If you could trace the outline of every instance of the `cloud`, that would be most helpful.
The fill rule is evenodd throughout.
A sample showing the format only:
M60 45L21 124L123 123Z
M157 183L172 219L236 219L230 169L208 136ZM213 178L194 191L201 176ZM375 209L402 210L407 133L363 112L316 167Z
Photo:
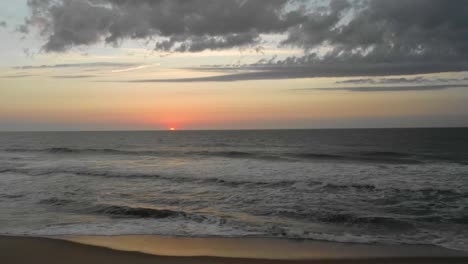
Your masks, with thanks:
M8 78L6 79L15 78L25 78L34 76L35 75L27 74L19 74L15 75L1 76L0 77L1 78Z
M406 78L376 78L378 79L369 78L353 79L335 82L338 84L427 84L435 84L455 82L460 82L468 80L468 77L462 78L429 78L418 76L420 77Z
M350 77L365 76L387 76L392 75L415 74L419 73L422 69L428 72L437 72L438 64L434 65L419 65L416 67L412 64L403 65L381 64L370 64L362 64L358 67L350 64L322 64L300 65L269 65L251 66L232 67L216 66L196 68L190 68L194 70L221 72L226 74L220 75L204 77L191 78L163 79L131 80L127 82L176 82L180 83L193 82L232 82L239 81L283 79L313 78L322 77L341 77L346 76ZM454 66L454 69L459 66Z
M265 69L265 71L278 72L278 79L281 76L287 76L290 68L300 69L303 73L304 78L325 77L342 77L365 76L381 76L404 75L410 75L436 73L447 72L459 72L468 71L468 60L454 60L426 61L422 60L416 61L406 60L384 61L374 60L371 58L340 58L336 57L332 59L332 57L320 58L315 54L299 57L291 57L281 60L274 60L267 64L261 64L243 65L244 68L256 67L258 69ZM218 68L222 69L223 65Z
M8 25L6 21L0 21L0 28L6 28Z
M159 66L159 64L153 64L151 65L142 65L134 67L122 69L117 70L113 70L110 72L114 73L117 73L133 71L139 70L147 68L154 66Z
M329 88L317 88L295 89L300 90L306 91L307 90L311 91L315 90L330 91L338 91L361 92L391 92L414 91L421 91L442 90L454 88L468 88L468 84L462 84L458 85L430 85L408 86L385 86L363 87L351 87Z
M43 65L29 65L13 67L13 69L27 70L32 69L46 69L67 68L93 68L98 67L96 68L106 67L113 68L126 67L135 66L138 64L130 63L123 63L103 62L97 62L93 63L77 63L65 64Z
M235 76L228 76L220 79L250 78L258 79L277 74L283 78L301 76L311 77L320 76L366 76L468 71L468 22L467 18L468 0L403 0L399 1L343 0L316 1L300 0L234 0L230 1L208 0L142 0L138 1L118 0L27 0L32 14L26 20L24 32L30 32L29 28L36 28L46 40L42 48L47 52L64 52L74 47L104 42L116 46L124 40L133 39L153 40L155 50L171 52L196 52L206 50L216 50L261 45L265 34L281 34L284 38L278 45L303 49L305 55L283 59L263 60L269 65L257 66L268 68L259 73L251 73ZM291 71L282 66L300 66L300 70Z
M25 24L29 27L38 27L47 40L43 47L46 52L62 52L74 46L94 44L101 41L114 45L126 39L146 39L154 37L161 37L167 39L157 41L155 45L156 50L169 51L200 51L208 49L214 50L255 44L260 41L260 34L282 32L296 23L297 17L295 11L287 12L285 8L289 0L271 0L267 1L253 0L234 0L230 1L208 0L154 0L131 1L121 0L29 0L28 4L32 13Z
M310 50L326 43L332 50L327 59L339 59L359 61L367 60L391 62L412 61L436 61L453 59L459 61L466 59L468 53L466 32L468 28L468 22L465 18L468 7L468 0L455 0L451 1L437 0L371 1L353 1L348 4L342 3L348 1L333 1L329 8L333 11L320 15L317 11L315 16L309 16L307 21L298 25L291 31L284 43L301 47ZM343 18L351 13L352 15L348 22L343 22ZM337 6L333 9L333 2Z
M412 83L419 83L433 81L422 77L416 77L412 78L391 78L373 79L369 78L359 79L354 79L335 82L338 84L391 84Z
M61 79L77 79L92 78L97 76L94 75L60 75L56 76L52 76L52 78Z
M307 78L312 77L308 70L304 71L304 69L299 68L297 69L291 69L269 70L263 71L243 72L232 74L228 74L213 76L204 77L186 78L162 79L138 79L125 81L125 82L140 83L180 83L203 82L234 82L238 81L261 80L286 79Z

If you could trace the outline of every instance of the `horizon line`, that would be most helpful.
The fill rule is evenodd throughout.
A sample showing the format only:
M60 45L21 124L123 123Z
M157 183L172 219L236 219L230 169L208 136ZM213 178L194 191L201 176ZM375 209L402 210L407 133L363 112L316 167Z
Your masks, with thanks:
M68 132L72 133L81 132L170 132L175 133L183 131L183 132L212 131L269 131L282 130L286 131L291 130L373 130L396 129L467 129L468 125L466 126L448 126L408 127L379 127L341 128L243 128L213 129L179 129L175 130L165 129L152 129L130 130L132 129L124 130L126 129L118 130L106 130L108 129L100 130L10 130L0 131L0 133L41 133L64 132Z

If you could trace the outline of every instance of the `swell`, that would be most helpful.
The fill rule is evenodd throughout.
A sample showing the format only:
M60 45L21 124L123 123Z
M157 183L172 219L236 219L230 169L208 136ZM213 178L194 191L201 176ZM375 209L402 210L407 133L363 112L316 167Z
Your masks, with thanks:
M18 168L14 169L8 169L0 172L5 172L18 173L31 176L51 176L61 174L80 176L108 178L111 179L132 179L155 180L163 180L178 183L214 184L232 187L249 187L282 188L296 188L296 185L303 186L315 191L323 190L329 192L336 192L354 190L364 192L376 192L389 191L403 195L407 193L420 197L424 197L428 196L441 198L445 197L455 197L468 198L468 192L463 189L457 190L441 188L399 188L388 186L382 186L364 183L345 183L341 184L315 180L290 180L272 181L250 180L233 180L214 177L206 178L200 178L185 176L173 176L150 173L139 173L108 171L98 171L88 170L84 168L79 170L67 169L35 169Z
M13 148L5 149L6 152L38 152L54 154L81 154L79 153L88 154L92 153L103 154L126 154L130 155L133 154L137 155L152 154L156 155L160 153L156 151L132 151L113 149L108 148L106 149L96 149L92 148L82 149L78 148L56 147L51 148L36 149L18 148Z
M38 204L51 206L69 212L96 215L100 215L118 219L170 219L170 221L177 221L181 220L214 225L231 225L235 226L248 224L239 219L230 217L186 211L136 206L105 204L92 205L80 203L72 200L53 198L42 200ZM341 226L373 228L377 228L393 232L396 231L402 232L414 230L423 223L437 223L466 224L468 216L461 216L450 219L446 219L442 216L422 217L414 218L401 216L399 217L394 217L382 215L361 215L349 213L317 211L306 213L287 210L283 211L279 210L263 216L283 217L304 220L308 222L330 224ZM287 231L275 225L267 227L269 235L287 235ZM256 215L251 215L255 219ZM261 215L259 220L262 221Z
M181 216L184 217L188 215L183 212L175 211L164 209L160 209L141 207L133 207L122 205L111 205L103 204L93 205L86 202L82 202L74 200L54 197L49 198L45 199L39 201L38 204L43 205L56 207L64 210L77 212L94 214L111 216L112 217L119 217L142 218L164 218Z
M228 220L214 215L209 215L199 214L195 212L185 212L185 211L135 206L101 204L93 205L72 200L53 197L37 202L42 205L52 206L63 210L90 214L99 215L103 215L114 218L158 219L177 218L199 222L216 219L215 223L224 224ZM287 210L288 211L280 211L269 212L269 216L279 216L291 218L297 218L311 220L314 222L351 225L383 225L387 228L394 229L408 229L414 227L411 223L402 219L397 219L389 217L377 216L364 216L342 213L334 213L323 211L304 213Z
M40 205L47 206L67 212L96 215L101 215L113 218L151 219L173 219L177 221L176 219L181 219L199 222L225 223L226 220L217 216L201 214L194 212L187 212L178 210L174 210L141 206L134 206L110 204L91 204L74 200L53 197L41 200L37 203Z
M0 200L1 198L8 199L14 199L21 198L25 196L24 194L0 194Z
M374 157L409 157L412 155L408 153L399 152L387 151L364 151L359 153L363 156Z
M407 153L391 152L385 152L377 151L375 152L356 152L335 154L323 153L291 153L287 155L304 159L315 160L330 160L346 162L365 162L378 163L401 164L421 164L429 161L421 157Z
M2 173L15 172L15 170L13 169L7 168L3 168L5 169L0 169L0 175Z
M65 206L74 203L74 201L69 199L63 199L55 197L51 197L53 198L44 199L39 201L39 204L48 205L61 206Z
M213 177L211 178L198 178L186 176L167 176L151 173L130 173L124 172L102 171L96 171L83 169L81 170L59 169L37 169L18 168L14 169L8 169L3 172L17 173L30 176L51 176L63 174L73 176L77 176L96 177L112 179L131 179L154 180L163 180L178 183L197 183L202 184L206 183L211 184L222 185L232 187L244 187L248 186L267 187L288 187L293 185L298 182L293 180L271 181L258 181L236 180L231 180Z
M93 208L88 212L99 214L107 215L113 217L118 217L141 218L151 218L158 219L174 217L187 217L187 213L180 211L176 211L164 209L159 209L140 207L133 207L117 205L100 205Z
M248 192L259 188L263 190L295 192L297 187L310 187L310 191L325 194L347 195L351 193L359 193L368 197L374 197L372 203L377 204L386 211L391 213L392 217L378 216L368 216L340 213L329 213L321 211L309 211L308 209L295 211L274 211L270 213L289 218L308 219L316 222L337 224L358 225L381 225L391 228L410 228L412 220L427 223L449 223L462 224L468 222L468 210L454 211L440 210L439 206L445 204L459 204L468 198L468 191L437 188L399 188L360 183L337 184L318 181L279 181L275 182L247 181L232 181L215 178L198 179L187 177L171 177L156 175L139 175L141 177L167 180L178 185L188 183L205 186L220 185ZM158 212L151 212L152 209L144 208L116 207L101 206L92 208L90 212L114 216L152 218L173 217L189 217L185 212L173 213L168 211ZM43 200L42 203L64 206L69 206L72 202L62 199ZM95 173L90 172L80 174L92 177L107 177L111 174ZM412 204L406 205L407 200L420 204L415 212ZM128 176L111 176L114 177L138 177L138 175L126 175ZM394 218L395 214L400 216Z
M305 220L308 222L331 224L342 226L359 226L383 228L387 230L410 230L422 224L457 224L466 225L468 218L468 214L447 216L442 212L435 212L425 215L392 215L366 215L363 213L362 215L349 212L327 212L326 210L322 211L309 211L305 212L301 211L285 210L278 210L267 214L268 216L281 217L289 219Z
M213 157L236 158L250 159L271 160L279 160L284 159L280 156L266 153L257 153L238 151L183 151L151 150L130 150L108 149L96 149L90 148L86 149L70 148L56 148L34 149L11 148L9 149L5 149L6 152L18 152L23 153L27 152L36 153L61 154L88 154L111 155L147 156L164 157L191 157L195 156L204 157Z
M380 216L362 216L350 214L342 213L319 213L315 217L318 222L326 223L339 224L352 225L359 226L357 225L374 226L382 226L388 229L405 230L414 228L414 226L411 222L404 219L399 219L390 217Z
M19 148L3 149L7 152L34 152L65 155L68 154L86 154L109 155L145 156L166 157L215 157L239 159L251 159L271 161L305 161L322 160L348 162L372 162L387 163L410 164L417 164L435 160L460 163L465 164L466 160L458 158L453 158L445 156L430 155L417 155L409 153L385 151L361 151L345 153L331 153L299 152L295 153L287 152L280 152L276 153L270 152L250 152L233 150L217 151L193 151L171 150L126 150L106 148L105 149L83 148L84 149L76 148L58 147L54 148L35 149Z

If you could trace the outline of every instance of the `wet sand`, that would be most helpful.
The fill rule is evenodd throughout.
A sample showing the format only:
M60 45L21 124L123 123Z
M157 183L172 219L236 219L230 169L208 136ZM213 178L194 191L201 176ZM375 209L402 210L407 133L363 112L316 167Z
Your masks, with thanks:
M213 263L232 264L243 263L252 264L275 263L281 264L296 263L327 263L332 264L345 263L386 263L390 264L419 263L423 264L442 263L468 263L468 255L464 252L446 250L438 247L420 246L384 246L360 245L320 242L301 242L259 239L213 239L169 238L153 236L122 236L120 237L67 237L66 239L78 241L80 243L60 239L21 237L0 237L0 263L10 264L37 263L103 264L112 263L118 264L129 263L139 264L154 263L183 264ZM147 253L150 252L159 252L160 256ZM116 250L111 248L119 248L123 250Z

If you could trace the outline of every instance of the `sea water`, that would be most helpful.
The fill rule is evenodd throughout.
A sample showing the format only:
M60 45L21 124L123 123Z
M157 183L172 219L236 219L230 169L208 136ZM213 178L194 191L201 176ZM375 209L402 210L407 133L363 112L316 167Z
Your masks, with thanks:
M397 244L430 244L468 251L468 128L448 128L444 129L372 129L336 130L190 131L106 132L68 132L0 133L0 234L13 235L113 235L150 234L191 237L262 237L321 240L344 242Z

